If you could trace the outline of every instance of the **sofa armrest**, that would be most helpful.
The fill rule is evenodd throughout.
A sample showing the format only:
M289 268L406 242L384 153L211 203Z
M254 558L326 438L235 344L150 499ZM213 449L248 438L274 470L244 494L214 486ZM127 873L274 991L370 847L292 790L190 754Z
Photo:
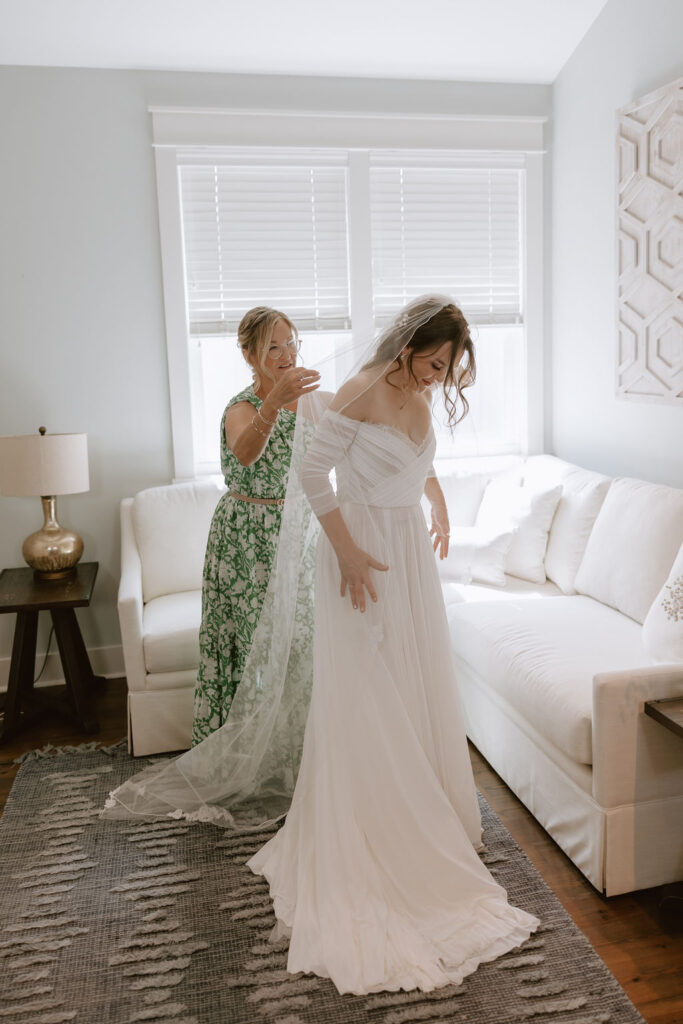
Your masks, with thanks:
M121 576L117 602L125 670L129 690L144 690L146 674L143 646L143 611L142 566L134 534L132 518L133 499L124 499L121 503L120 515L121 521Z
M683 697L683 665L657 665L631 670L623 670L597 674L593 681L593 796L602 807L612 807L647 800L655 800L683 794L683 740L644 713L644 703L649 700Z

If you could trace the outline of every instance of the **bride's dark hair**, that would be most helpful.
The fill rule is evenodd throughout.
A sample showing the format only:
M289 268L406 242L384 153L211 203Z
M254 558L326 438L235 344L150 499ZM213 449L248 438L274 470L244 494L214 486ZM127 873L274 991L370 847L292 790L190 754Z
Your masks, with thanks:
M443 383L444 400L449 426L453 427L465 417L469 410L469 403L464 393L465 389L472 386L476 379L476 363L474 347L467 321L461 310L453 302L443 306L424 323L417 327L401 353L396 355L396 334L404 329L404 321L400 315L397 319L395 332L390 327L370 363L364 369L377 366L384 362L395 364L386 375L387 382L397 387L390 379L393 374L400 371L402 364L400 356L405 353L405 364L414 381L418 382L413 370L413 360L416 355L427 355L449 342L451 349L446 373ZM413 316L418 307L414 302L410 307Z

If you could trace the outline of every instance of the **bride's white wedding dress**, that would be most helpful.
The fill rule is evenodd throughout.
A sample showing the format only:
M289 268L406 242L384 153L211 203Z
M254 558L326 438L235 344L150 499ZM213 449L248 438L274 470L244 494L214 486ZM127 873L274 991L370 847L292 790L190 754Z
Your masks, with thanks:
M419 446L402 432L377 424L355 421L339 413L327 413L305 459L303 484L315 512L322 515L338 504L356 544L389 566L388 573L373 572L379 600L362 615L339 593L340 575L335 554L324 533L318 543L315 595L314 681L301 765L292 804L283 827L248 863L251 870L268 878L280 929L291 932L287 969L330 977L341 993L435 987L461 981L464 976L523 942L538 927L539 919L508 904L505 890L496 883L475 852L481 845L481 825L450 647L450 640L435 558L420 502L435 449L433 430ZM327 475L336 466L337 500Z

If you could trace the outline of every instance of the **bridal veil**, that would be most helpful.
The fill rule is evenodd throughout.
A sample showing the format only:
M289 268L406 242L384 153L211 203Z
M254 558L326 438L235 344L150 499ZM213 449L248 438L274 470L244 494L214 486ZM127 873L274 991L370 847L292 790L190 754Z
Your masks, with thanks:
M157 760L113 791L102 814L111 818L171 817L210 822L226 828L259 828L287 814L299 767L313 673L313 656L304 626L313 617L315 552L319 529L304 489L306 461L316 457L316 430L326 416L326 436L337 432L339 445L347 444L348 424L343 405L333 414L327 412L332 394L319 392L301 398L299 404L278 548L252 644L226 723L195 747L173 759ZM362 370L362 392L373 387L407 346L416 330L453 301L445 295L425 295L413 301L372 342L354 339L353 348L333 357L337 366L347 366L346 374L336 372L337 383L354 377ZM353 492L356 505L371 503L361 471L356 470L354 479L345 478L345 488ZM382 630L382 602L359 620L359 628L372 631ZM329 361L323 368L313 360L313 366L330 375ZM369 552L378 558L382 540L377 536L377 550Z

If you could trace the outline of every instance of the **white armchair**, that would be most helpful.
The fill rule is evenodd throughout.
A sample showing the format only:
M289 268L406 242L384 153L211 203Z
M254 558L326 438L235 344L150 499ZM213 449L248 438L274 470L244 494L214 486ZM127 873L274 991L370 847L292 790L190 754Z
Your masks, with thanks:
M118 598L118 607L124 662L128 687L128 750L136 756L186 749L190 746L194 693L199 657L198 635L201 616L201 590L203 562L210 521L224 487L211 480L149 488L121 502L121 576Z

